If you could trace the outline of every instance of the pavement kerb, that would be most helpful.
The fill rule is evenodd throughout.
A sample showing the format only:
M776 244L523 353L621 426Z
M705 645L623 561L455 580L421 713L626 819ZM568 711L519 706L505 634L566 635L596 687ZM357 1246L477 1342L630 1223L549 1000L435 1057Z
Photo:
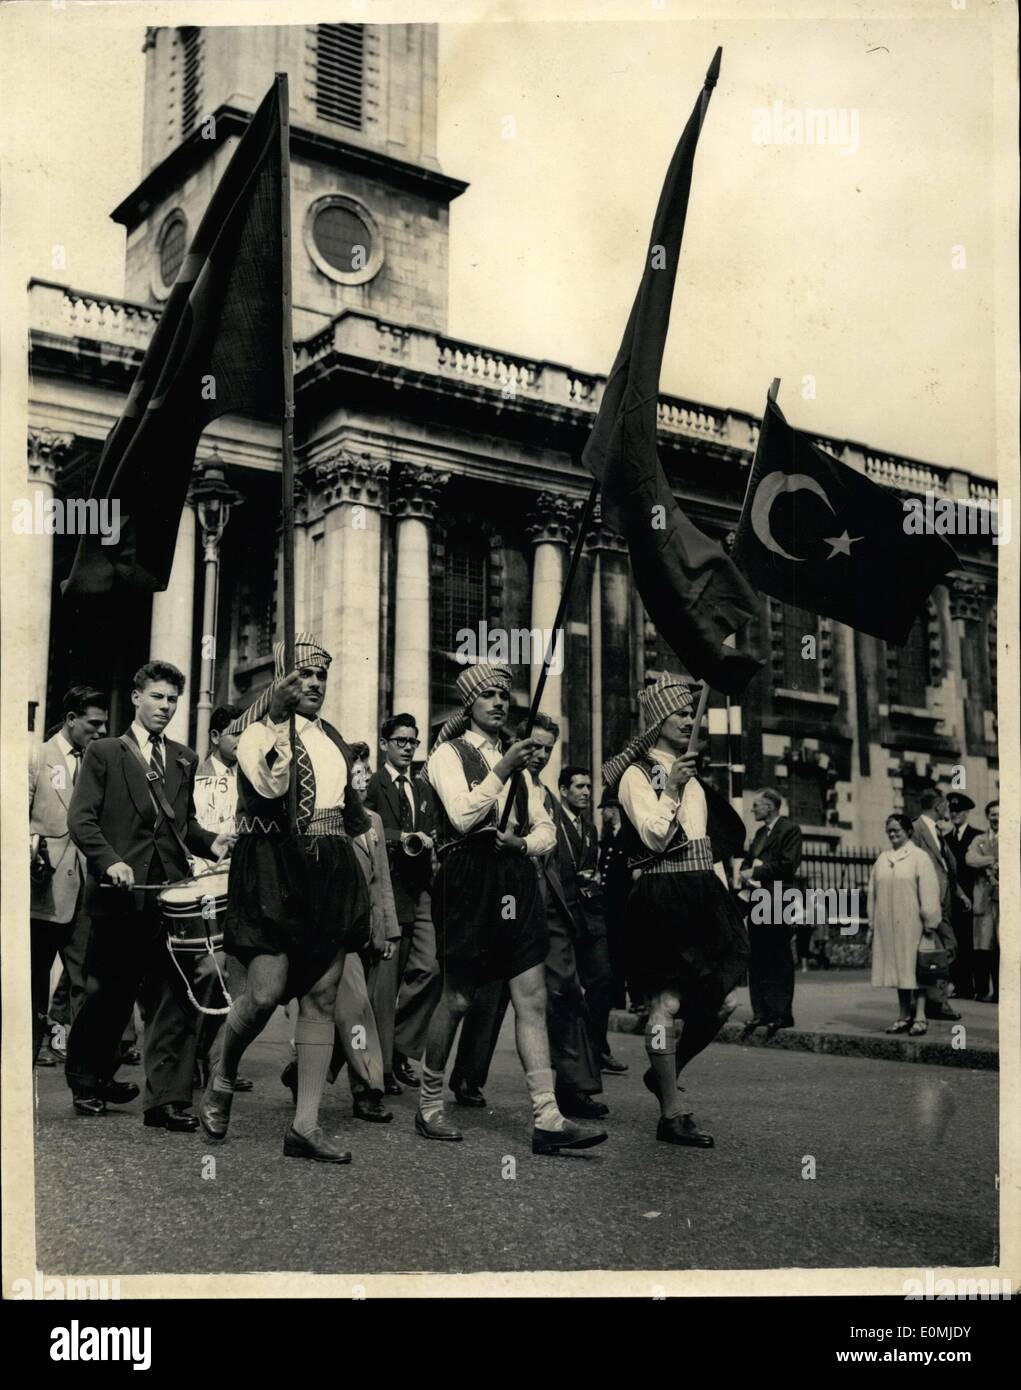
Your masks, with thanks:
M781 1029L767 1044L761 1031L756 1031L744 1046L822 1053L840 1056L925 1064L980 1070L999 1071L998 1049L990 1047L955 1048L948 1042L941 1042L930 1038L912 1039L900 1036L857 1034L795 1028ZM639 1030L640 1015L615 1008L610 1015L609 1030L622 1033L635 1033ZM723 1027L715 1041L726 1043L740 1043L744 1024L731 1022Z

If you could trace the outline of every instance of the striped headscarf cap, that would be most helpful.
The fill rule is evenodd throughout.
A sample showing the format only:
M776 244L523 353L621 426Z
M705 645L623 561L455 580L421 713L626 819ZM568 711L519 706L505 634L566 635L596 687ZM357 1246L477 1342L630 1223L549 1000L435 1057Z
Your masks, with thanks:
M471 708L480 691L497 687L509 695L512 687L512 670L503 664L477 663L464 667L457 677L456 686L462 701L462 709L446 721L436 738L433 749L446 742L463 734L469 728Z
M632 739L621 752L604 763L602 773L604 785L611 789L616 788L626 768L644 757L655 747L663 722L673 713L693 714L695 706L695 690L699 688L669 673L660 676L653 685L647 687L638 693L638 703L644 731Z
M274 679L242 714L228 726L226 733L236 736L250 725L261 720L268 714L275 684L289 673L285 668L285 645L282 640L273 644L274 670ZM312 668L327 672L333 659L314 634L307 632L298 632L295 636L293 669Z

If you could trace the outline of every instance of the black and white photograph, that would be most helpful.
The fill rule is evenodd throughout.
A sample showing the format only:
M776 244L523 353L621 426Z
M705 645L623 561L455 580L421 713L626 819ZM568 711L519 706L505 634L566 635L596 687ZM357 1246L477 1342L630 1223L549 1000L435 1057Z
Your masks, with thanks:
M54 1316L50 1361L169 1361L90 1324L146 1320L107 1300L193 1299L862 1296L863 1316L819 1361L970 1361L969 1310L1019 1287L1018 574L1017 12L985 0L700 5L684 0L516 4L301 0L44 0L0 6L3 584L3 1301L76 1300ZM898 1326L918 1306L947 1333ZM897 1301L877 1333L868 1296Z

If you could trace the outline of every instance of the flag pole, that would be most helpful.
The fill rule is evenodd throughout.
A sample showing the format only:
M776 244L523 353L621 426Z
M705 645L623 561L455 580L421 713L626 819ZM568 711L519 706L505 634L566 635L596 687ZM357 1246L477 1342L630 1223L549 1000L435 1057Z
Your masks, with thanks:
M284 672L290 673L294 666L295 628L294 485L294 379L291 262L290 138L288 74L276 73L277 98L280 115L280 145L281 177L280 198L282 262L281 267L283 408L281 450L281 543L282 547ZM289 735L291 754L291 773L288 784L287 803L289 824L293 830L297 822L297 791L295 770L295 717L292 711L289 723Z
M564 625L569 598L580 561L582 551L600 489L598 480L594 478L579 519L575 541L563 586L556 615L545 650L543 666L536 684L526 721L525 737L530 736L544 691L557 642L557 637ZM521 775L520 771L515 771L511 779L509 791L500 820L499 829L504 832L508 822L518 782Z

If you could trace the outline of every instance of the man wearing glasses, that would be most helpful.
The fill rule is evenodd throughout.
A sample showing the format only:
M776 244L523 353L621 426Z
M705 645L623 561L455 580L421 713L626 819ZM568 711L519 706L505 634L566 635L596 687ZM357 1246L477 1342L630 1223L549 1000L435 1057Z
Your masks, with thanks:
M378 1010L387 1094L400 1094L400 1084L417 1089L420 1081L407 1060L423 1056L427 1029L441 989L431 902L432 864L435 807L432 789L423 777L413 775L412 764L420 742L414 715L399 712L386 719L381 728L380 746L383 757L382 767L370 778L365 796L367 806L381 817L385 834L396 909L402 935L398 952L391 962L380 962L380 986L391 991L391 1001L396 998L396 1010ZM390 1029L385 1026L386 1017L393 1021Z

